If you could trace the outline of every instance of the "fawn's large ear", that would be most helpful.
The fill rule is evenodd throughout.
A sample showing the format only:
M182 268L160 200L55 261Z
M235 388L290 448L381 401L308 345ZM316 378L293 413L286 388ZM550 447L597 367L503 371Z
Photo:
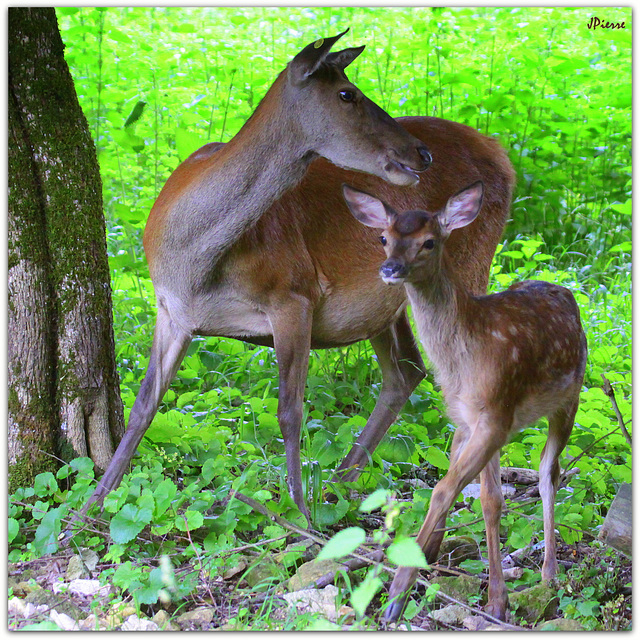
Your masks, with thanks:
M350 30L347 29L334 37L320 39L308 45L297 54L289 64L288 69L289 80L296 86L303 83L316 71L328 54L334 43Z
M356 189L345 184L342 187L344 197L349 208L354 217L366 226L383 229L389 226L390 220L393 214L383 202L377 198L365 192Z
M365 45L358 47L345 49L341 51L329 53L326 57L326 62L334 65L343 70L359 56L365 48Z
M466 226L472 222L477 216L482 205L484 188L482 182L478 181L450 198L447 203L444 210L437 216L443 229L447 234L454 229Z

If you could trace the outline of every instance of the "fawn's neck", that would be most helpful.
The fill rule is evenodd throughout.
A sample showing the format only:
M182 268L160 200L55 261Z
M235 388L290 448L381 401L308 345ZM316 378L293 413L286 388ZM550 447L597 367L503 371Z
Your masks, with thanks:
M420 338L429 359L439 372L446 375L449 370L454 371L467 352L469 341L469 325L466 318L472 318L476 307L475 299L468 293L451 268L445 254L439 271L423 281L405 284Z

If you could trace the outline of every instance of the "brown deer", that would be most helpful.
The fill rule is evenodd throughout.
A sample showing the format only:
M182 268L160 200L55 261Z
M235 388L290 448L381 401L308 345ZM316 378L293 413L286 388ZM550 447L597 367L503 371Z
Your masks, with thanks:
M330 53L330 48L346 31L334 37L317 40L299 52L278 77L238 135L216 153L198 151L172 173L153 206L144 234L144 244L157 299L158 312L149 366L130 415L128 428L106 471L84 510L117 487L165 392L178 369L193 335L268 335L288 320L275 299L273 313L267 315L262 308L238 299L228 281L230 249L278 197L298 183L315 157L322 156L338 165L374 174L396 185L408 186L418 182L417 172L425 170L432 161L427 148L347 80L344 70L363 50L364 46ZM298 436L283 428L289 472L289 483L295 502L305 511L300 472ZM285 367L291 355L279 349ZM280 393L288 394L284 383ZM305 312L297 307L292 313Z
M126 434L113 462L90 501L99 500L119 483L180 361L192 334L223 336L275 347L280 379L278 416L286 449L289 487L300 510L308 514L303 492L300 467L300 436L309 349L342 346L369 338L375 351L383 378L381 395L359 439L340 466L339 475L346 480L354 480L424 374L424 367L405 314L406 298L403 289L387 287L378 276L378 268L385 255L375 232L356 222L342 198L341 185L345 181L380 195L397 207L437 209L445 205L447 196L475 179L489 185L481 213L471 226L453 234L450 245L453 261L465 285L477 294L486 291L490 263L509 212L514 176L508 158L497 142L463 125L433 117L400 118L397 122L413 136L435 148L433 164L414 187L394 186L374 176L343 170L321 158L314 160L299 185L283 194L251 227L249 223L212 263L212 269L202 281L202 306L203 319L177 342L171 336L171 323L184 327L190 317L178 314L171 322L160 296L156 335L149 369L130 418L131 437ZM234 142L206 144L181 164L166 184L168 207L174 206L176 216L183 216L180 183L205 170ZM156 244L158 208L153 207L145 236L145 248L156 287L178 267L164 259ZM216 228L208 223L203 230L213 236ZM180 292L181 280L177 276L173 296Z
M429 563L435 562L443 536L446 515L459 493L477 474L481 472L481 499L486 528L489 565L488 613L504 621L506 615L507 593L501 566L499 543L499 523L502 503L499 462L500 450L511 434L545 415L549 420L549 434L540 462L540 492L543 504L545 547L542 580L551 580L557 572L554 525L554 505L560 470L558 459L569 438L573 426L586 364L587 348L576 301L568 289L542 281L523 281L500 293L479 296L470 294L453 265L447 241L452 231L471 225L480 211L484 188L480 181L452 196L436 214L417 209L401 213L372 195L345 185L342 191L352 213L364 225L383 230L380 239L387 257L378 271L383 281L393 285L404 284L423 346L436 371L451 417L459 426L453 438L450 469L433 490L429 510L416 539ZM404 567L397 572L390 589L391 603L385 614L386 620L397 620L404 606L408 589L414 584L419 569Z

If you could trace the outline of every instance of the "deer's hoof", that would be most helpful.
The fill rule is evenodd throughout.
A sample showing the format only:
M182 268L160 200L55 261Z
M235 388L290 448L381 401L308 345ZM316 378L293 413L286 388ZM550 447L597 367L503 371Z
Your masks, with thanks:
M407 600L407 596L399 596L389 604L384 613L383 618L384 623L390 623L397 622L401 615L405 607Z

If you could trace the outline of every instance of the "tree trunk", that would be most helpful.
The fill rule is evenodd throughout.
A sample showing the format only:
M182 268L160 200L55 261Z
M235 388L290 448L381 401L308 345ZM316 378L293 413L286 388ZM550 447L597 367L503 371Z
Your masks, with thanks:
M28 484L33 475L50 466L48 453L65 459L88 454L99 469L105 469L124 430L123 412L115 363L111 300L100 177L95 149L64 56L54 8L10 8L9 13L9 203L9 461L10 487Z

